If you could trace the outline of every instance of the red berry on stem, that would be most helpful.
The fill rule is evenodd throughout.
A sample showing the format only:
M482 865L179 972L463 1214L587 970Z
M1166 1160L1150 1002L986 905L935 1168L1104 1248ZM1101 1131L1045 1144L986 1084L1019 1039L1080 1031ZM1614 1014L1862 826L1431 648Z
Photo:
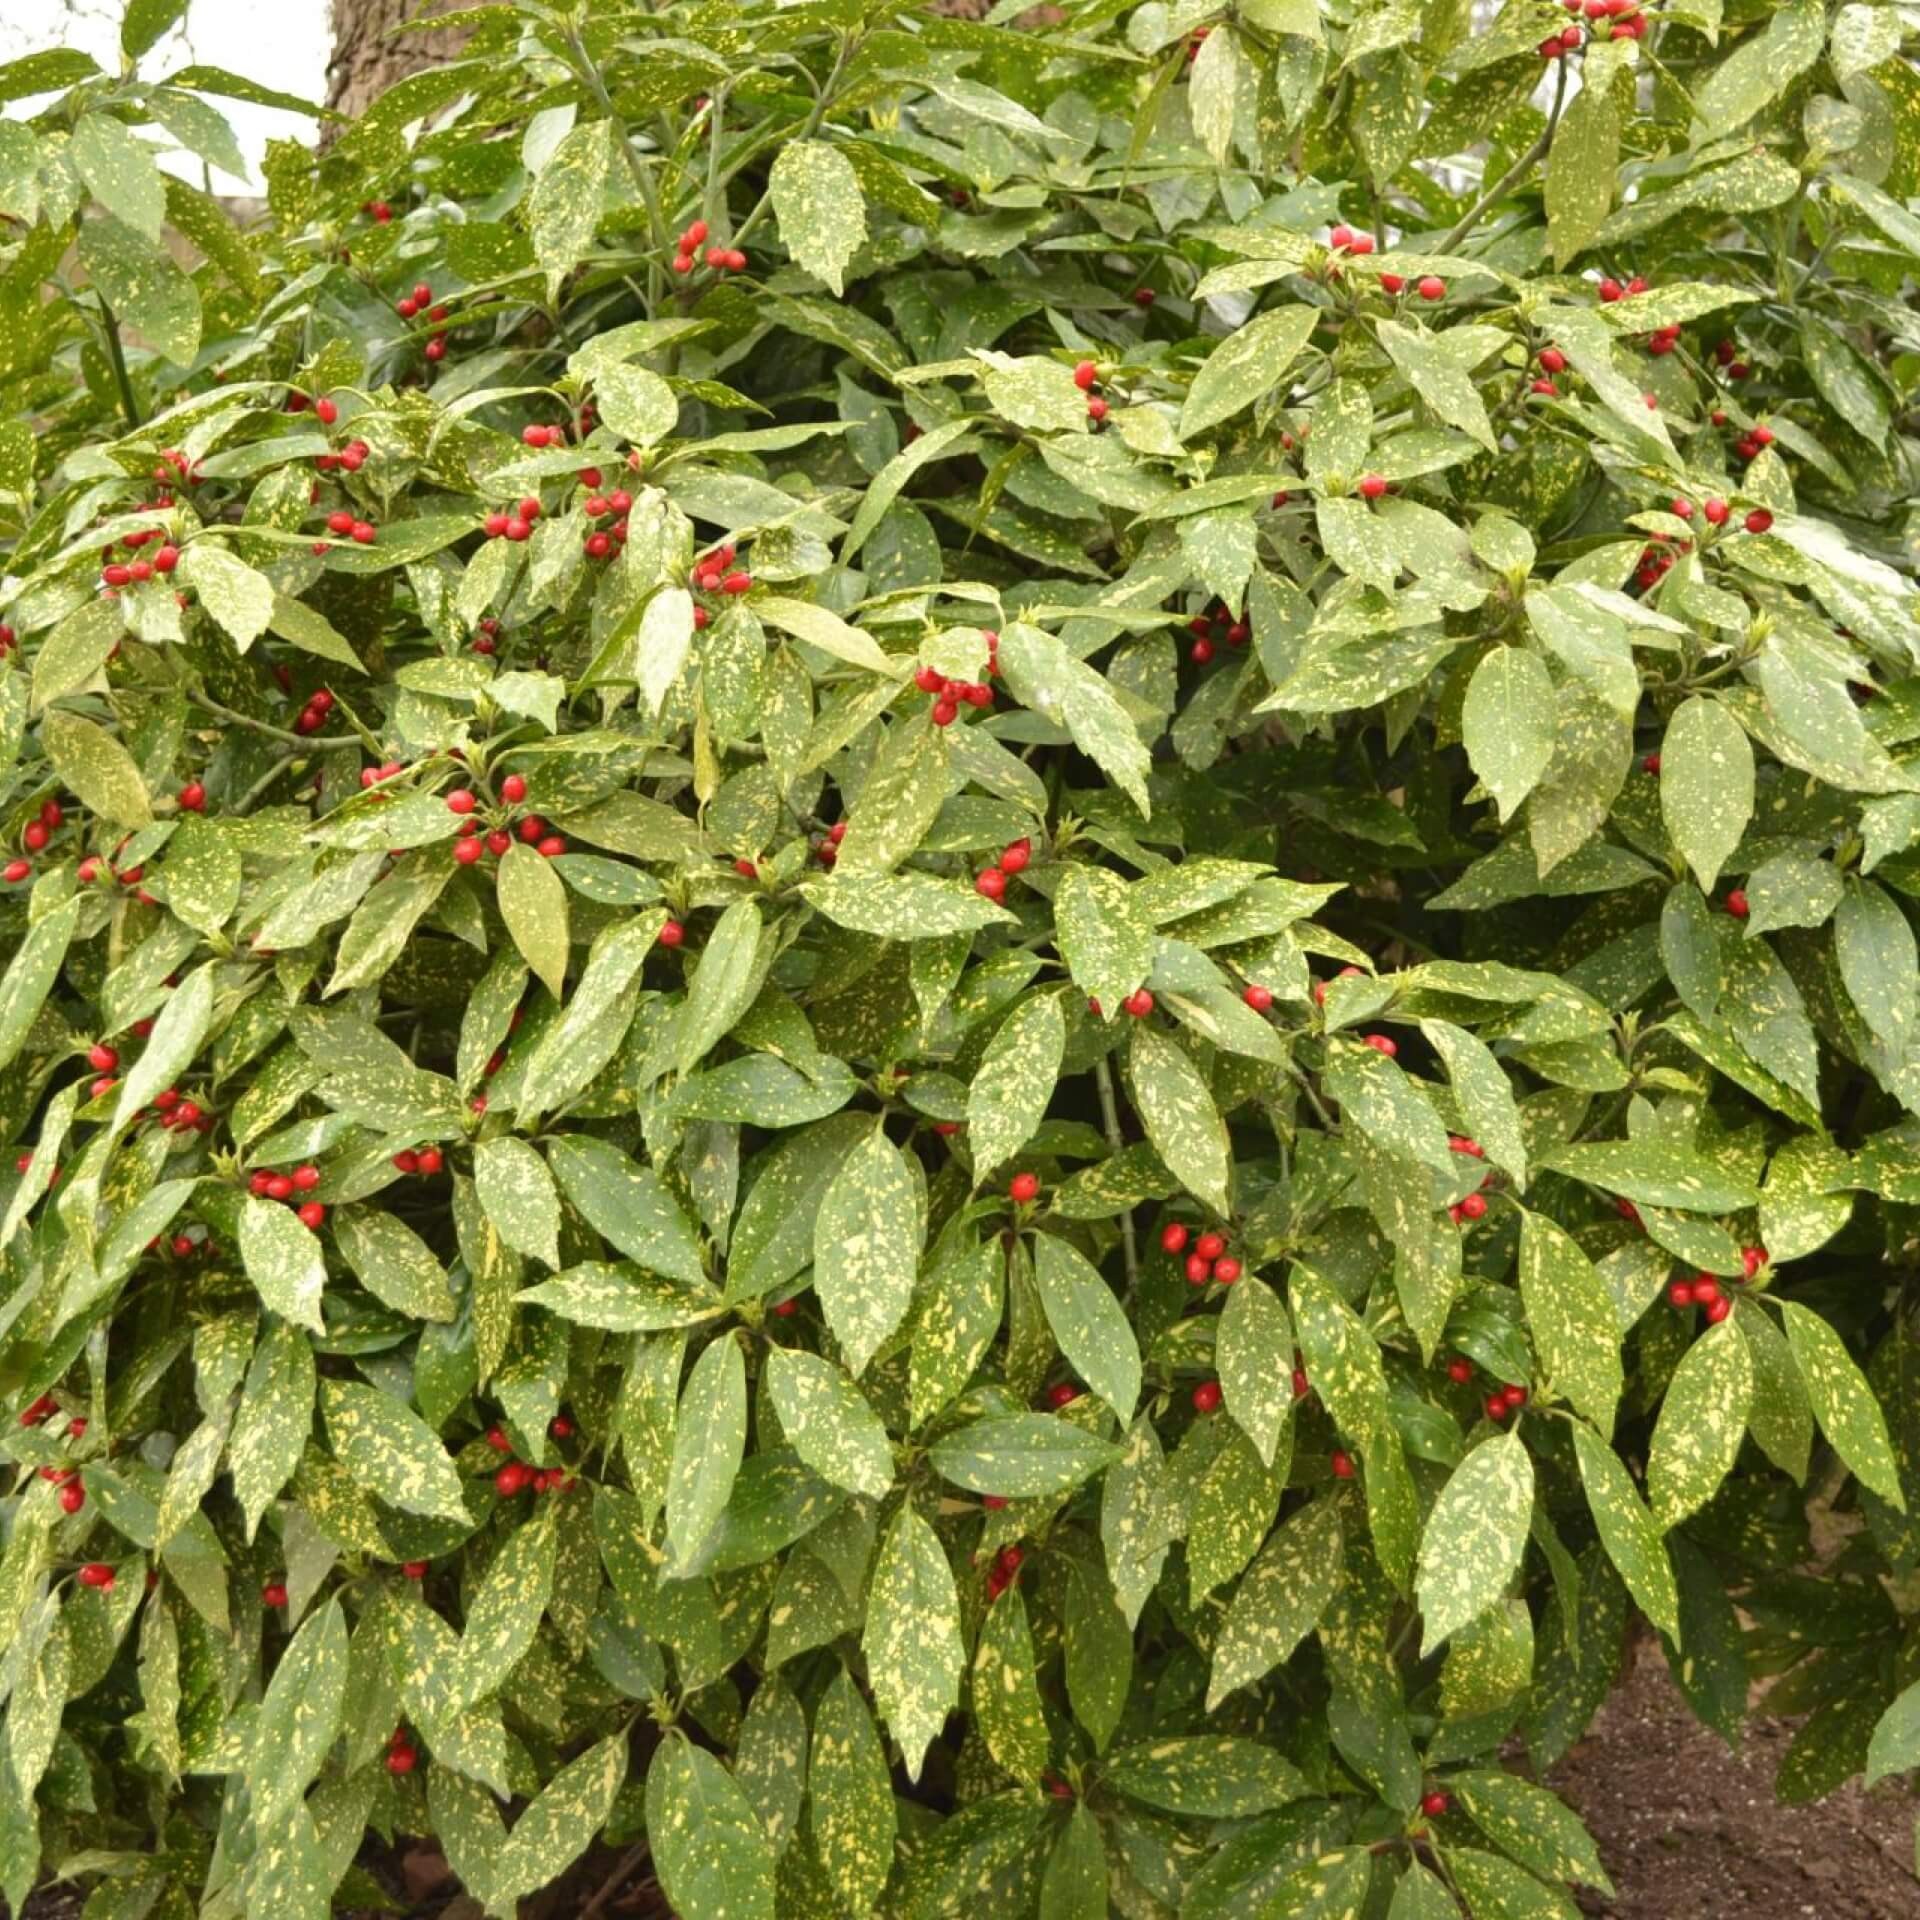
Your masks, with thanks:
M1223 1391L1218 1381L1207 1381L1196 1387L1191 1396L1195 1411L1204 1415L1216 1411L1222 1403Z
M1011 1198L1016 1204L1025 1205L1032 1203L1036 1198L1041 1187L1038 1176L1030 1172L1021 1172L1012 1177L1008 1190Z

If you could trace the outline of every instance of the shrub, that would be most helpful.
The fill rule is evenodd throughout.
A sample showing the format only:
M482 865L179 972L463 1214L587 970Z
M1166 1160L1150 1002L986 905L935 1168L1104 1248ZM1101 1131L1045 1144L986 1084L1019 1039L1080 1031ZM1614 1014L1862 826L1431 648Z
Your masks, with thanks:
M42 1873L90 1881L89 1916L305 1916L381 1898L355 1859L363 1835L430 1834L487 1910L504 1915L601 1841L634 1845L684 1920L784 1915L1557 1916L1606 1870L1578 1819L1497 1756L1553 1763L1607 1695L1635 1614L1660 1632L1698 1715L1731 1740L1759 1674L1805 1719L1780 1776L1792 1798L1920 1764L1916 1652L1919 700L1910 562L1920 93L1892 9L1511 4L1476 32L1462 7L1077 7L1052 26L827 4L553 10L530 2L468 12L465 55L400 83L318 157L277 144L256 226L154 167L156 142L229 157L218 101L261 90L207 66L152 85L56 50L0 70L3 97L66 89L0 129L7 248L0 787L9 848L0 1008L6 1426L4 1893L15 1910ZM134 58L166 5L130 9Z

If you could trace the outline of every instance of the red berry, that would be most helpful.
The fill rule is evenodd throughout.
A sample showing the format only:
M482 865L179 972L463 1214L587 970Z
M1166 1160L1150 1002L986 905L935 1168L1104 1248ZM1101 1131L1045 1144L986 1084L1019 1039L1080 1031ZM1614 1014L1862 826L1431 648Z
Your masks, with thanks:
M504 856L512 844L511 835L503 830L495 830L486 835L486 844L489 852L497 858Z
M550 834L542 838L536 845L536 850L542 857L551 858L566 852L566 844L562 836Z
M939 694L944 688L946 683L944 675L937 669L930 666L923 666L915 673L915 684L920 691L931 694Z
M1768 1261L1769 1257L1765 1246L1750 1246L1742 1250L1742 1257L1744 1276L1750 1280Z
M453 856L458 864L469 865L477 864L482 857L485 850L485 843L480 837L459 839L453 849Z
M1351 1456L1343 1450L1336 1449L1330 1456L1330 1470L1336 1479L1349 1480L1355 1477L1355 1467Z
M1446 283L1437 276L1429 275L1421 278L1417 284L1416 290L1421 298L1430 302L1440 301L1446 294Z
M85 1490L79 1479L75 1478L61 1487L57 1497L64 1512L70 1515L79 1512L86 1502Z
M1032 1203L1039 1193L1040 1183L1037 1175L1030 1172L1023 1172L1015 1175L1010 1181L1008 1190L1011 1198L1016 1204L1025 1205Z
M1706 1318L1710 1324L1720 1324L1731 1314L1733 1306L1732 1298L1722 1295L1706 1307Z
M1144 987L1127 996L1123 1004L1124 1010L1130 1015L1136 1018L1144 1017L1153 1011L1155 1003L1153 995Z
M184 810L198 813L204 811L206 802L206 792L203 783L196 781L189 783L181 789L177 797L179 806Z
M77 1578L82 1585L102 1591L111 1590L115 1581L115 1575L112 1567L104 1563L87 1563L78 1569Z
M1213 1278L1222 1285L1233 1285L1240 1276L1243 1269L1240 1261L1231 1256L1223 1256L1214 1263Z
M403 1150L392 1156L391 1165L404 1174L413 1174L418 1169L418 1155L411 1150Z
M1134 304L1143 309L1153 306L1157 296L1151 287L1142 286L1135 289L1132 296Z
M1096 395L1089 397L1087 404L1087 416L1097 422L1107 418L1109 411L1109 404L1105 398Z
M288 1603L288 1591L285 1585L279 1582L270 1582L262 1588L262 1603L269 1608L285 1608Z
M297 1208L297 1219L310 1230L317 1230L323 1223L326 1217L326 1209L323 1203L316 1201L309 1201Z
M943 697L935 702L929 713L933 724L943 728L949 726L957 718L958 706L955 700Z
M413 1560L402 1563L402 1571L405 1577L412 1580L422 1580L426 1577L430 1564L424 1560Z
M294 1190L291 1178L284 1175L269 1175L265 1191L268 1198L281 1201L289 1200Z
M1507 1413L1507 1403L1504 1393L1496 1392L1488 1397L1485 1402L1485 1411L1490 1419L1497 1422L1503 1420Z
M1381 498L1388 490L1388 483L1384 477L1376 473L1369 473L1360 480L1358 490L1364 498L1371 500Z
M296 1169L292 1177L292 1184L297 1191L310 1192L317 1188L321 1181L322 1176L318 1168L311 1164L304 1164Z
M1090 360L1082 360L1074 367L1073 376L1076 386L1083 391L1089 391L1097 384L1098 374L1096 363Z
M1763 534L1770 530L1774 518L1771 512L1765 509L1758 508L1749 512L1744 522L1746 530L1751 534Z
M414 1771L417 1764L417 1752L411 1745L394 1745L387 1753L385 1763L387 1770L394 1775L406 1775Z
M1670 1305L1677 1309L1683 1310L1691 1307L1693 1303L1693 1288L1691 1280L1678 1279L1669 1283L1666 1292Z
M1702 510L1705 518L1710 525L1717 526L1724 524L1729 517L1730 509L1725 499L1714 497L1706 500Z
M1396 295L1401 292L1405 284L1403 276L1392 273L1383 272L1379 277L1382 290L1389 294Z
M1047 1399L1050 1406L1057 1410L1072 1404L1080 1397L1079 1389L1070 1382L1059 1382L1048 1390Z
M1538 358L1541 369L1550 374L1557 374L1565 370L1567 363L1564 353L1556 347L1549 346L1541 351Z
M1210 662L1214 653L1213 645L1210 639L1204 637L1194 641L1190 651L1190 658L1195 664L1204 666Z
M1201 1414L1210 1414L1218 1409L1222 1402L1223 1394L1220 1384L1216 1381L1207 1381L1196 1387L1191 1397L1194 1409Z
M1623 298L1623 290L1619 283L1610 278L1603 278L1598 284L1598 296L1603 303L1613 304Z
M1274 997L1271 989L1259 984L1250 984L1243 991L1243 1001L1257 1013L1265 1013L1272 1007Z
M1006 889L1006 875L996 866L984 869L976 875L975 884L976 891L984 897L996 901L1003 899Z
M1449 1811L1451 1804L1450 1796L1443 1792L1435 1790L1424 1795L1421 1801L1421 1811L1429 1817L1437 1818Z
M418 1156L418 1172L425 1177L440 1173L443 1165L443 1155L438 1147L429 1147L421 1150Z
M1180 1254L1186 1247L1189 1236L1189 1229L1183 1224L1174 1221L1163 1228L1161 1236L1161 1245L1164 1251L1171 1255Z
M505 801L516 804L525 798L527 787L524 778L516 773L510 773L504 777L500 784L500 792Z
M448 810L457 815L463 816L471 814L477 805L476 795L469 790L463 788L454 790L447 794L445 803Z
M32 871L31 861L23 859L16 859L6 864L3 877L10 883L16 883L28 877Z
M1449 1378L1457 1384L1465 1384L1471 1381L1473 1374L1473 1367L1471 1362L1461 1357L1457 1357L1448 1363L1447 1370Z
M1726 901L1726 910L1732 916L1738 919L1746 919L1751 909L1744 889L1736 888L1729 892Z
M1467 1220L1477 1220L1483 1217L1487 1210L1487 1204L1483 1196L1476 1191L1467 1195L1458 1203L1462 1214Z
M494 1478L495 1491L503 1498L513 1498L532 1482L533 1470L523 1462L513 1461L499 1469Z
M1000 867L1006 874L1017 874L1025 870L1031 861L1031 851L1029 846L1018 843L1014 843L1005 849L1000 857Z
M108 1072L117 1067L119 1058L115 1049L102 1043L95 1043L89 1050L88 1059L91 1066L101 1072Z
M1217 1232L1210 1231L1202 1234L1195 1244L1195 1252L1208 1261L1216 1260L1224 1251L1226 1246L1225 1237Z
M1364 1035L1364 1044L1388 1058L1397 1057L1397 1042L1387 1035L1378 1033Z
M1192 1285L1205 1285L1212 1276L1212 1263L1197 1252L1188 1256L1185 1265L1186 1278Z

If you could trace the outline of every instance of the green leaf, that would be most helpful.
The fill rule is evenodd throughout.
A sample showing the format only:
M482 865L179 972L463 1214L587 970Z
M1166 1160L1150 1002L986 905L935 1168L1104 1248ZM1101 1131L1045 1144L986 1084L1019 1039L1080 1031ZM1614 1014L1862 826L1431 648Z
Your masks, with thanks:
M928 1452L934 1466L944 1478L971 1491L1017 1498L1031 1498L1063 1492L1087 1480L1116 1457L1116 1449L1070 1422L1039 1413L1018 1413L980 1418L935 1442Z
M500 860L497 889L500 912L518 949L536 975L558 999L562 996L569 955L569 918L566 888L551 863L518 839Z
M979 1634L971 1682L975 1720L985 1745L999 1766L1019 1780L1037 1786L1049 1755L1050 1741L1035 1676L1037 1662L1025 1604L1017 1581L989 1603Z
M80 259L93 286L106 297L119 323L135 330L154 350L181 368L191 364L200 347L202 317L197 287L163 247L109 214L81 222L77 242Z
M333 1215L334 1242L368 1291L396 1311L414 1318L445 1322L454 1318L455 1304L444 1268L423 1240L394 1215L373 1209L343 1208Z
M1219 1321L1215 1344L1215 1364L1229 1414L1253 1444L1264 1465L1274 1465L1280 1436L1293 1401L1291 1382L1294 1347L1293 1327L1285 1309L1270 1287L1256 1276L1246 1274L1231 1288Z
M516 1297L522 1304L540 1307L576 1325L618 1332L651 1332L695 1326L725 1312L725 1300L711 1287L658 1275L621 1263L585 1262L569 1268L551 1280L523 1290Z
M843 290L843 273L866 236L865 210L858 175L845 153L820 139L790 142L780 147L768 177L768 186L781 237L796 263L839 295Z
M455 1698L458 1708L470 1706L499 1690L529 1651L553 1590L556 1528L544 1519L514 1529L491 1561L477 1587L469 1591L456 1669Z
M324 1332L321 1301L326 1279L325 1263L318 1237L298 1220L289 1207L251 1195L242 1204L239 1216L239 1248L243 1267L264 1304L290 1322L318 1335Z
M1710 1500L1731 1468L1745 1433L1754 1380L1750 1352L1737 1327L1730 1320L1708 1329L1688 1350L1669 1383L1652 1437L1647 1478L1653 1517L1662 1531L1669 1530Z
M826 1479L850 1491L876 1498L886 1495L894 1480L893 1450L881 1419L846 1373L821 1356L777 1346L767 1355L766 1384L783 1432L805 1463Z
M1862 1483L1895 1508L1904 1511L1906 1504L1882 1409L1868 1382L1829 1323L1817 1313L1795 1301L1781 1301L1785 1329L1814 1414L1833 1449Z
M887 1757L868 1707L850 1673L843 1666L823 1696L816 1712L808 1772L812 1834L818 1854L845 1914L871 1913L892 1869L897 1818Z
M1119 876L1106 869L1078 862L1068 865L1054 898L1055 940L1077 987L1111 1016L1145 980L1153 962L1154 920L1135 892Z
M615 129L608 120L593 120L574 127L562 138L539 171L528 202L527 221L535 253L553 288L592 245L601 212Z
M1230 1148L1225 1126L1207 1083L1187 1052L1155 1029L1142 1025L1133 1032L1129 1056L1129 1083L1134 1104L1152 1144L1164 1163L1196 1197L1222 1215L1229 1213Z
M624 1730L590 1748L558 1771L520 1816L500 1853L493 1884L494 1898L508 1902L548 1884L581 1856L606 1824L626 1771L628 1738ZM700 1920L690 1906L688 1920ZM660 1755L654 1763L657 1770L666 1756ZM652 1829L659 1845L660 1829Z
M166 193L152 148L135 138L122 122L105 113L85 113L75 122L67 153L90 194L111 214L150 243L159 244L166 211Z
M554 1137L546 1143L549 1163L565 1196L592 1228L627 1258L656 1273L698 1288L706 1285L706 1274L697 1233L669 1188L652 1168L642 1166L606 1140L582 1133Z
M1584 1883L1611 1897L1614 1890L1602 1864L1596 1844L1582 1822L1552 1793L1510 1773L1489 1770L1456 1772L1447 1776L1447 1785L1476 1824L1504 1852L1546 1881Z
M1305 1796L1311 1790L1300 1774L1275 1748L1248 1739L1226 1736L1200 1736L1188 1738L1167 1738L1115 1752L1107 1760L1103 1777L1108 1788L1136 1802L1178 1815L1228 1819L1249 1817Z
M1055 1840L1042 1880L1038 1920L1106 1920L1109 1913L1109 1880L1105 1848L1097 1818L1078 1801Z
M1425 1019L1420 1028L1445 1065L1464 1121L1493 1164L1510 1174L1518 1187L1525 1188L1529 1174L1522 1117L1505 1071L1484 1041L1446 1020Z
M1520 1254L1520 1292L1548 1380L1606 1436L1610 1436L1624 1383L1619 1319L1605 1283L1572 1237L1545 1215L1529 1212L1523 1215Z
M4 976L0 978L0 1067L8 1066L19 1052L59 973L78 921L82 902L77 896L68 900L38 920L18 943Z
M1282 380L1310 336L1318 318L1317 310L1307 306L1290 306L1262 312L1239 327L1213 349L1196 374L1182 408L1178 430L1181 440L1189 441L1232 416L1273 389Z
M48 711L42 723L42 744L60 779L89 809L115 825L136 829L150 824L151 814L147 788L136 764L118 740L103 728L62 709Z
M259 1709L248 1770L253 1820L259 1833L269 1833L291 1812L320 1770L342 1724L348 1681L348 1647L345 1620L338 1598L333 1597L306 1618L278 1662Z
M1071 1244L1053 1234L1039 1233L1034 1239L1035 1281L1055 1341L1071 1367L1108 1404L1123 1425L1130 1420L1141 1389L1141 1363L1134 1333L1119 1299L1097 1269Z
M1621 117L1613 82L1618 63L1600 65L1605 43L1590 44L1583 84L1567 103L1554 131L1548 157L1545 191L1548 231L1556 266L1562 269L1593 242L1612 207L1619 161Z
M1579 1910L1564 1893L1539 1881L1521 1867L1496 1855L1462 1847L1447 1848L1446 1860L1475 1920L1580 1920Z
M482 1141L474 1151L474 1177L479 1200L487 1218L508 1246L539 1259L552 1269L559 1267L558 1235L560 1223L560 1205L553 1177L529 1143L509 1135Z
M669 1476L666 1506L668 1539L679 1567L688 1569L727 1505L743 1459L747 1426L746 1366L737 1339L725 1333L703 1349L683 1388Z
M890 940L907 941L973 931L995 923L1011 921L1012 916L965 885L917 873L842 876L838 874L802 883L801 894L815 910L840 927Z
M678 1072L688 1073L735 1024L757 993L762 915L752 899L733 902L721 916L698 962L681 1011L675 1059Z
M1834 913L1834 951L1848 996L1876 1039L1891 1055L1905 1054L1914 1035L1920 995L1920 963L1913 932L1904 913L1882 887L1864 882L1848 888Z
M436 1435L417 1415L388 1393L362 1383L328 1378L320 1382L320 1397L330 1443L339 1462L368 1491L405 1512L467 1524L469 1517L456 1468Z
M130 61L136 61L170 30L186 11L187 0L129 0L121 24L121 48Z
M1506 1432L1482 1443L1454 1471L1430 1512L1420 1544L1417 1597L1423 1616L1423 1646L1427 1652L1487 1611L1502 1596L1524 1553L1532 1514L1534 1476L1531 1458L1518 1435Z
M814 1284L850 1371L857 1377L904 1320L910 1303L924 1232L924 1204L905 1158L877 1126L846 1159L821 1199L813 1236Z
M1864 1785L1869 1790L1891 1775L1906 1772L1920 1766L1920 1681L1905 1689L1883 1713L1874 1727L1866 1759Z
M190 542L183 550L176 576L197 595L202 605L244 654L261 634L274 624L278 602L271 581L214 540L204 538Z
M1206 1705L1211 1714L1231 1692L1256 1683L1291 1656L1320 1621L1344 1576L1343 1535L1336 1502L1321 1498L1298 1510L1276 1531L1242 1578L1215 1640Z
M1639 1605L1657 1627L1676 1638L1679 1630L1679 1597L1665 1543L1639 1495L1628 1471L1609 1446L1578 1421L1571 1423L1581 1476L1603 1545Z
M41 708L91 682L125 632L125 622L119 603L104 596L82 602L45 637L33 662L31 684L34 707Z
M1557 698L1545 665L1538 655L1524 648L1507 646L1488 652L1472 675L1461 716L1462 739L1475 774L1495 797L1501 821L1507 820L1539 782L1551 761L1558 727Z
M909 1778L918 1781L927 1750L958 1700L964 1653L959 1628L958 1599L950 1567L933 1529L909 1504L898 1510L881 1545L871 1580L862 1646L877 1707L892 1731Z
M252 1358L228 1442L228 1461L237 1498L245 1515L247 1540L253 1540L265 1510L291 1478L304 1453L311 1433L318 1375L311 1345L293 1325L277 1321L265 1331Z
M1711 892L1723 867L1739 843L1753 814L1755 787L1754 757L1746 732L1723 704L1706 695L1693 695L1674 712L1662 743L1659 787L1662 811L1668 831L1693 871L1703 891Z
M1754 1188L1713 1161L1677 1143L1654 1139L1591 1142L1558 1150L1545 1161L1552 1170L1645 1205L1705 1213L1723 1213L1755 1205L1759 1197Z

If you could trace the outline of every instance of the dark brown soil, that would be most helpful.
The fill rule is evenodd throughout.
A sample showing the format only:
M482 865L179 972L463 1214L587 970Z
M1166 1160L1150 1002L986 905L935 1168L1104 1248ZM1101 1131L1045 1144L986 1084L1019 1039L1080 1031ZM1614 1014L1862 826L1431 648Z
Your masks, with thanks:
M1896 1782L1864 1794L1855 1782L1814 1805L1782 1807L1774 1801L1773 1780L1796 1723L1762 1716L1750 1720L1741 1750L1734 1754L1697 1722L1673 1683L1657 1642L1642 1642L1624 1683L1600 1712L1590 1733L1548 1780L1585 1819L1616 1885L1616 1898L1582 1892L1583 1913L1617 1920L1920 1920L1920 1881L1914 1877L1915 1821L1920 1802Z

